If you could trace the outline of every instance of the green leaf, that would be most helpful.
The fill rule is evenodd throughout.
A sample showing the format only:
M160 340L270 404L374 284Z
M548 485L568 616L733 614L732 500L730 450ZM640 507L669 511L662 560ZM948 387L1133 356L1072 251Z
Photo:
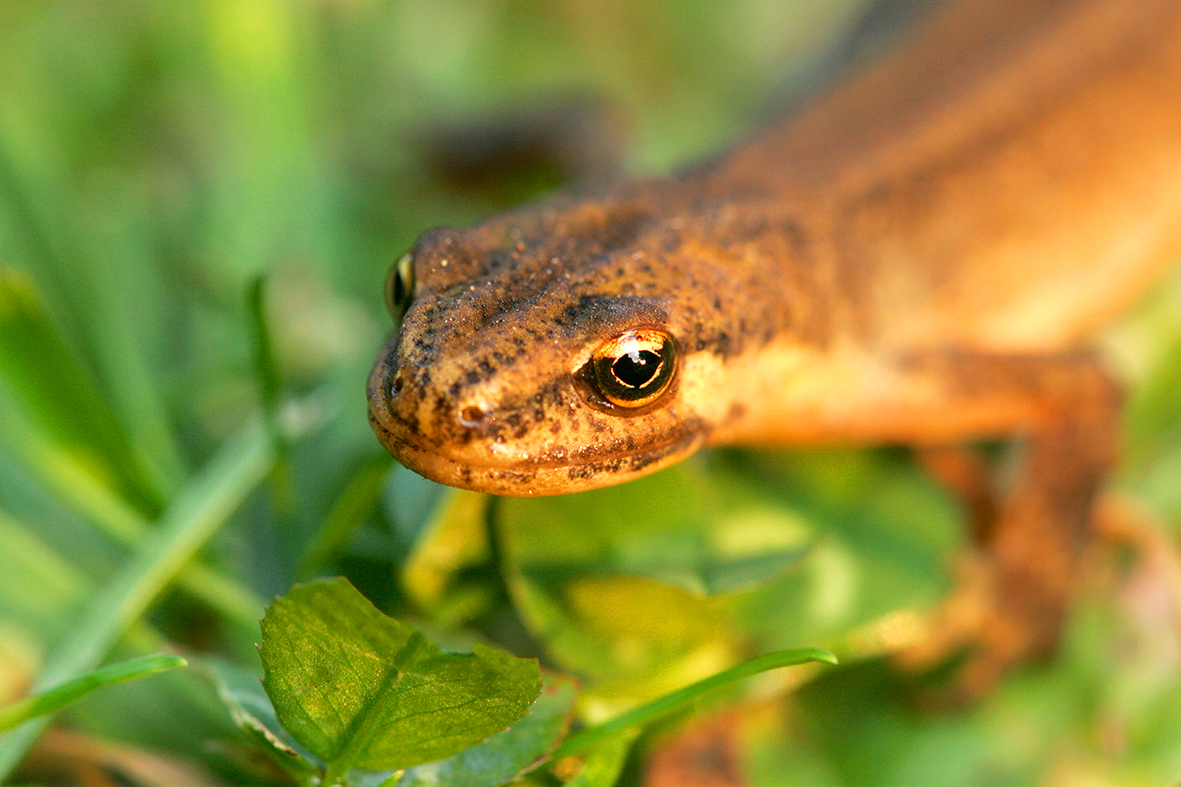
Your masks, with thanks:
M0 708L0 731L8 730L34 718L48 715L102 687L132 680L185 665L185 659L172 655L153 655L105 667L36 695Z
M536 660L520 659L478 644L473 655L446 654L409 626L384 616L344 579L300 585L270 606L262 623L263 685L282 724L302 745L329 764L329 773L343 774L353 767L371 770L398 769L448 757L502 731L526 714L542 688Z
M399 787L433 787L440 784L449 787L494 787L509 781L521 774L552 750L569 727L576 688L570 680L547 674L543 692L526 716L509 729L447 759L408 769L397 783Z
M867 653L862 634L891 614L929 611L943 597L952 578L948 569L959 552L966 532L954 499L902 453L888 449L852 450L809 449L788 451L730 452L726 458L745 475L747 483L757 483L813 523L820 537L802 565L751 593L733 597L729 611L763 651L826 643L839 651L849 647ZM880 641L867 645L871 653L881 647Z
M742 647L720 612L733 594L746 592L809 564L817 542L816 531L805 518L734 474L700 461L685 463L631 483L573 495L536 499L506 499L497 501L509 586L521 617L559 665L597 681L627 681L627 694L643 699L663 692L673 679L679 684L730 664L734 647Z
M754 587L804 561L816 537L812 524L759 487L720 467L699 462L685 463L631 483L570 495L530 499L504 499L501 507L515 557L527 572L540 574L552 569L563 574L608 573L651 577L700 596L711 596ZM587 527L588 515L595 521L595 527Z
M686 667L701 670L690 675L694 679L729 662L735 635L718 612L717 605L674 586L644 577L625 576L581 577L562 584L544 582L551 577L513 577L513 590L519 606L561 666L593 680L599 690L608 682L631 695L646 698L663 692L670 677Z
M254 671L223 661L208 661L203 664L216 685L218 696L229 712L236 726L252 741L271 757L276 764L298 782L307 783L322 772L322 765L299 746L280 725L271 702L263 690Z

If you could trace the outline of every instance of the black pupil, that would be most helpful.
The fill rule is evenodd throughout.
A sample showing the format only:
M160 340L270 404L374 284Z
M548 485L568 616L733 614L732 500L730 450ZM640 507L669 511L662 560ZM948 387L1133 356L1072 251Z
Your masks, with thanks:
M656 374L661 364L661 359L658 354L648 350L634 350L617 358L612 365L612 373L619 382L631 388L639 388L651 381Z

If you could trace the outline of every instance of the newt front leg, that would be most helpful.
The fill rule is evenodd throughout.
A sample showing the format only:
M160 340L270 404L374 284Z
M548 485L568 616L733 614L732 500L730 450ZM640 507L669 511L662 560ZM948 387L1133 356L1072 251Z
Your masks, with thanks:
M1045 358L1003 358L956 354L939 355L914 362L920 375L942 379L948 387L948 410L982 418L990 410L1009 421L1016 441L1015 467L1004 467L993 480L993 505L973 504L973 547L965 580L935 620L929 639L902 656L904 663L923 664L967 646L967 658L957 678L957 692L965 698L977 697L990 687L1007 667L1030 658L1046 655L1056 643L1077 583L1081 555L1090 538L1095 498L1114 460L1119 395L1116 387L1092 353Z

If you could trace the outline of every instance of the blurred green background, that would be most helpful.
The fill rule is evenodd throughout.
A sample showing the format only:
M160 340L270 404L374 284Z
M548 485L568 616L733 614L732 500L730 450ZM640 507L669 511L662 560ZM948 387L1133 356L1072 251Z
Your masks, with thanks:
M256 667L257 620L267 599L305 578L343 573L386 611L412 620L455 648L483 639L584 679L583 716L593 720L773 647L829 646L847 662L788 698L784 681L772 676L718 702L727 747L756 785L1163 784L1181 778L1181 570L1175 545L1181 518L1181 282L1176 275L1106 342L1132 389L1124 465L1117 486L1143 509L1145 525L1107 543L1059 659L1016 676L979 708L948 716L918 712L879 655L944 594L961 534L957 506L899 451L717 452L633 485L569 498L515 502L447 491L394 467L368 430L363 393L368 368L390 325L381 301L385 270L427 226L467 223L574 178L669 171L727 143L784 101L838 49L864 1L571 0L486 2L450 0L129 0L116 4L6 0L0 6L0 703L71 665L174 646ZM209 783L265 783L274 776L253 761L199 669L110 689L78 705L63 719L83 741L116 741L200 772ZM56 731L29 758L28 778L70 784L90 749ZM658 783L661 735L642 740L625 779ZM475 157L471 147L507 136L530 143L509 157ZM169 585L190 550L203 556Z

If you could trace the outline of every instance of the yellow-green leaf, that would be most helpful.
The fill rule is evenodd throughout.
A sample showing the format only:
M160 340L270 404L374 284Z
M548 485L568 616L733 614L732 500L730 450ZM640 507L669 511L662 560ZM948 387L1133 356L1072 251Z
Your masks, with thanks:
M270 606L262 623L264 684L280 722L303 746L329 764L329 773L343 774L353 767L371 770L398 769L448 757L508 728L525 715L540 693L541 682L538 662L477 645L473 654L446 654L411 627L385 616L342 578L299 586Z

